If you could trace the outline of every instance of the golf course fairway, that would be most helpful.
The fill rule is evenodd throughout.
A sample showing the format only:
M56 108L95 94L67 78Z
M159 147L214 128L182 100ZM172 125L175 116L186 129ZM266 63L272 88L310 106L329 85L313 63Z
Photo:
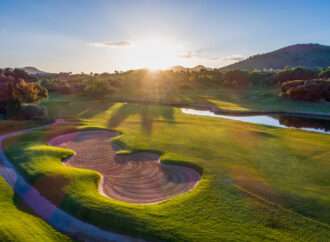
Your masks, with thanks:
M209 241L327 241L330 236L330 208L329 177L330 165L328 161L330 136L325 134L320 134L288 129L281 129L216 118L192 116L183 114L179 109L167 106L146 105L140 104L110 103L109 107L81 120L80 124L68 124L57 127L51 127L7 140L5 144L7 154L20 173L46 197L65 211L78 218L103 228L149 240L170 241L202 241L207 237ZM121 134L112 139L113 143L121 146L120 154L131 154L137 152L149 152L160 154L161 163L190 167L202 174L200 182L194 189L153 205L134 204L102 196L98 190L102 175L96 171L63 165L62 160L70 157L75 153L70 149L46 145L54 137L67 133L97 128L114 130Z

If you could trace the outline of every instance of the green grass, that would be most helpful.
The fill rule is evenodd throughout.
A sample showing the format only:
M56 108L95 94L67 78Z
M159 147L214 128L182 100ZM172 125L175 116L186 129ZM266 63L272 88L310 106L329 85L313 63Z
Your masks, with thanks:
M253 87L245 89L238 89L222 87L216 87L212 88L199 88L176 91L171 95L160 99L148 93L139 94L138 91L133 93L127 91L114 96L110 95L101 99L96 98L92 99L84 96L51 94L48 100L44 100L41 104L47 107L51 118L62 117L70 117L87 119L104 112L109 108L109 103L119 100L125 101L127 96L129 101L147 101L157 103L161 102L166 103L179 103L196 105L207 104L213 105L225 111L261 111L266 112L270 111L281 112L302 112L309 113L330 114L330 102L309 102L295 101L278 95L280 91L277 87Z
M71 241L69 238L61 234L54 229L41 219L28 212L26 207L15 195L12 189L1 176L0 179L0 241L6 242L7 241L29 241L33 242L38 241ZM0 121L0 133L7 133L13 131L38 125L32 122L6 121Z
M163 203L148 206L129 204L105 198L98 193L97 187L100 177L97 172L69 167L61 165L61 159L71 154L69 150L44 146L48 138L57 134L75 128L62 126L60 130L48 129L7 141L7 153L20 171L34 184L54 182L51 193L46 189L41 189L42 193L65 210L81 219L105 228L130 234L148 239L167 241L328 241L330 237L330 177L329 148L330 136L293 130L273 128L214 118L199 117L182 114L179 110L172 107L129 104L108 104L97 110L93 109L97 102L78 99L76 104L71 98L71 107L80 107L76 113L71 113L71 117L83 117L84 125L77 128L109 128L118 130L123 134L114 140L123 145L125 150L154 150L162 154L161 158L163 162L181 163L185 162L200 168L203 172L202 179L196 189ZM49 103L55 113L62 109L65 113L68 107ZM92 110L85 116L80 115L85 109Z
M24 242L47 241L71 241L70 239L56 231L45 222L39 218L32 215L18 208L15 204L19 203L15 197L12 190L2 177L0 177L0 215L0 241L6 242L7 241L13 241L17 242L20 241Z
M296 112L303 112L330 114L330 102L307 102L297 101L282 97L278 95L280 91L278 87L250 87L252 88L244 89L222 88L208 89L204 89L188 91L185 95L191 97L190 100L198 100L202 99L207 100L220 108L220 109L232 111L273 111Z

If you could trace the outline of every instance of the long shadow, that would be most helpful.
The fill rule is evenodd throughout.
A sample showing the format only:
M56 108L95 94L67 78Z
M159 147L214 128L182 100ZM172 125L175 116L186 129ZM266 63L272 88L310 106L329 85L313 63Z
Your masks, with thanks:
M80 118L87 119L92 117L109 109L113 104L113 102L106 100L98 100L100 99L93 100L92 98L79 100L79 98L76 100L67 100L59 102L55 101L47 105L48 112L52 118L56 118L60 117L65 118Z
M158 120L163 119L168 122L173 122L175 118L174 115L174 109L169 106L152 105L130 104L123 104L112 116L108 122L108 127L113 128L117 127L124 121L133 115L139 115L141 119L141 128L146 134L151 135L153 127L153 123Z
M70 183L66 178L59 176L54 177L50 176L43 175L36 179L31 185L40 192L41 195L49 200L53 204L59 208L64 201L65 197L64 188ZM13 202L17 209L21 210L23 212L28 213L35 216L41 217L33 211L29 206L29 205L24 202L24 200L15 193L13 198ZM26 194L24 196L28 196L31 190L26 190ZM19 186L15 185L15 191ZM53 189L49 189L49 187L54 187ZM34 199L30 195L30 199Z
M103 102L97 102L97 104L93 105L87 105L84 109L79 112L78 117L80 118L84 118L86 119L94 117L94 116L107 110L113 106L113 103Z

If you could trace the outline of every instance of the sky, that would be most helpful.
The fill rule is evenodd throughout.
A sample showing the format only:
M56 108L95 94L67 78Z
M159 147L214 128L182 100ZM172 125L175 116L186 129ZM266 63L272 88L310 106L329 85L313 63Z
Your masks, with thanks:
M245 58L251 55L268 52L288 45L300 43L317 43L330 45L330 29L328 24L330 20L330 1L318 0L280 0L276 1L266 0L158 0L55 0L0 0L0 44L1 48L0 67L13 67L34 66L46 71L55 72L108 72L139 68L163 68L176 65L193 66L200 64L211 67L220 67Z

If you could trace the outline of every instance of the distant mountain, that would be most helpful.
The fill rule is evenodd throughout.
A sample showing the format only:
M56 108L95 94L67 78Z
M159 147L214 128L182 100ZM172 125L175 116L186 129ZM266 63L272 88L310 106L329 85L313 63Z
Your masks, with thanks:
M330 46L328 46L317 44L296 44L298 45L293 45L273 51L268 53L252 56L242 61L220 68L220 70L229 70L240 69L244 70L263 69L282 69L286 67L294 67L317 68L321 68L330 66Z
M32 76L39 77L41 77L53 75L53 73L51 73L45 72L40 70L35 67L30 66L26 66L28 67L19 68L25 71L27 73Z
M188 71L193 72L199 72L203 70L212 70L212 68L209 68L202 65L198 65L194 67L188 68L190 67L186 67L179 65L178 66L174 66L168 69L173 71L176 72Z
M185 71L188 69L186 67L180 65L174 66L168 69L171 70L175 72L180 72Z
M202 65L198 65L189 69L194 72L199 72L203 70L207 70L210 69Z

